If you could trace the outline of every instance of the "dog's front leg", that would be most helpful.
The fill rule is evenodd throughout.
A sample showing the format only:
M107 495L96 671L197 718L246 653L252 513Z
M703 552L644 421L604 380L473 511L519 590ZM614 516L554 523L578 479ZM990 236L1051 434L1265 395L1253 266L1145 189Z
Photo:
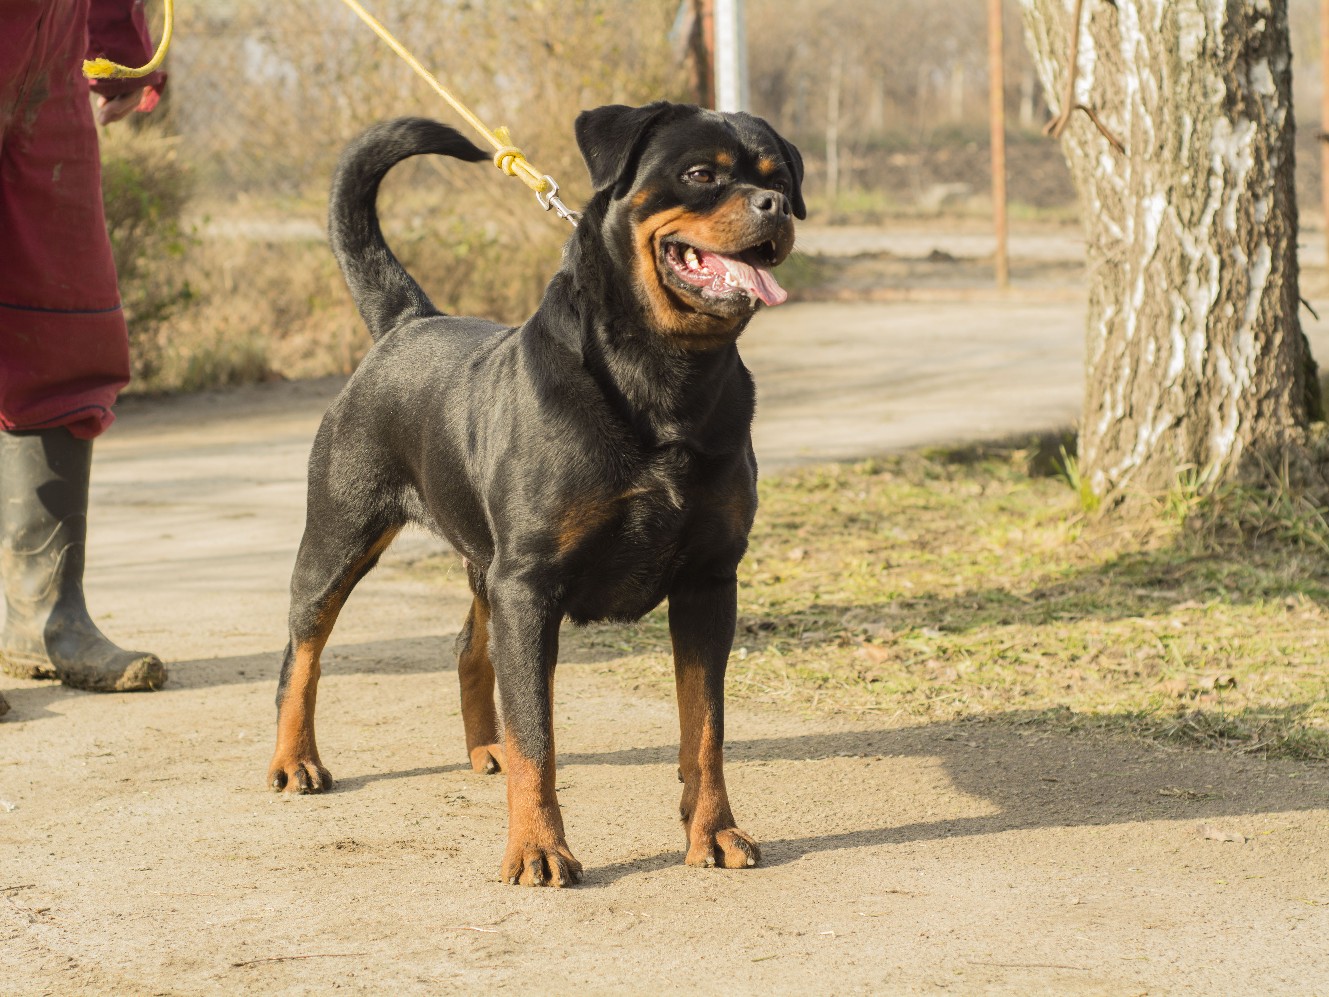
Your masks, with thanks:
M723 683L736 623L736 580L732 577L697 586L680 587L669 595L669 621L674 654L681 736L678 768L685 787L679 809L688 841L687 865L744 868L758 864L761 853L754 839L735 826L723 775Z
M500 875L503 882L533 886L563 886L580 881L582 866L569 851L555 788L555 755L552 725L552 700L560 615L545 604L529 586L516 581L490 583L492 657L500 690L505 738L509 819L508 840Z

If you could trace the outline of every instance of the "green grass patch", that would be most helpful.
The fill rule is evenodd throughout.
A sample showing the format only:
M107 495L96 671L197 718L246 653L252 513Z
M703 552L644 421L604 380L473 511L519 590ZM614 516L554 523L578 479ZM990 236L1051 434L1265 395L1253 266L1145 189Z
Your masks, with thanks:
M1027 475L1028 452L965 451L787 471L762 480L760 511L740 577L738 630L727 683L730 696L823 711L887 714L894 723L933 723L973 716L1071 730L1089 729L1307 760L1329 760L1329 613L1329 564L1312 516L1291 519L1294 529L1219 530L1223 507L1167 511L1149 533L1098 526L1084 516L1081 497L1062 479ZM667 694L672 686L667 627L662 610L636 625L564 628L564 659L594 661L634 685ZM1267 525L1273 513L1251 516L1251 495L1227 495L1244 521Z
M1163 498L1146 528L1122 526L1087 515L1062 439L1053 435L1024 447L970 446L767 474L760 483L761 505L739 580L739 622L726 685L731 699L771 703L808 712L885 716L892 725L943 723L969 718L1068 732L1091 731L1307 761L1329 761L1329 530L1322 511L1286 492L1228 488L1205 500L1188 494ZM671 697L673 677L664 607L634 625L565 626L560 658L599 669L635 689ZM461 575L454 556L421 563L418 571L455 582Z

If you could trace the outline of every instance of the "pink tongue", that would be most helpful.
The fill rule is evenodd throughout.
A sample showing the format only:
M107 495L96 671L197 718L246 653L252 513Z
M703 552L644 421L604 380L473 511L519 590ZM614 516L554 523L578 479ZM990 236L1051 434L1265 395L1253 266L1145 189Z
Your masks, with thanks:
M788 294L778 283L768 269L752 266L735 258L703 251L702 263L710 269L718 272L718 268L712 265L711 261L715 260L722 264L736 283L754 294L768 306L776 306L787 300Z

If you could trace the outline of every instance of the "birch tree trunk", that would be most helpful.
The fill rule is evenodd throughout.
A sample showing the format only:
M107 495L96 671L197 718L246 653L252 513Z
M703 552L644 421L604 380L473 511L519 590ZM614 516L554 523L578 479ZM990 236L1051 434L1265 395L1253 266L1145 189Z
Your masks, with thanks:
M1187 470L1207 485L1231 479L1300 443L1310 418L1319 416L1318 383L1299 319L1294 143L1287 0L1084 0L1074 102L1091 108L1126 149L1118 154L1084 111L1076 111L1062 138L1086 227L1090 287L1085 401L1080 429L1079 472L1095 494L1111 502L1138 493L1163 493ZM1075 0L1020 0L1031 50L1053 110L1064 100Z

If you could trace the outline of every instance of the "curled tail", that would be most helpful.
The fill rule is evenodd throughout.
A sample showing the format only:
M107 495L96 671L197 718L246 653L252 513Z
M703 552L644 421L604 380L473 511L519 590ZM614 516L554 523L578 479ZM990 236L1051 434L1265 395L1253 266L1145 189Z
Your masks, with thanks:
M487 154L450 127L425 118L401 118L373 126L348 145L340 160L333 180L329 208L329 241L358 309L375 341L405 319L438 313L429 298L389 249L381 231L375 203L381 180L393 166L407 158L422 154L438 154L472 162L487 159Z

